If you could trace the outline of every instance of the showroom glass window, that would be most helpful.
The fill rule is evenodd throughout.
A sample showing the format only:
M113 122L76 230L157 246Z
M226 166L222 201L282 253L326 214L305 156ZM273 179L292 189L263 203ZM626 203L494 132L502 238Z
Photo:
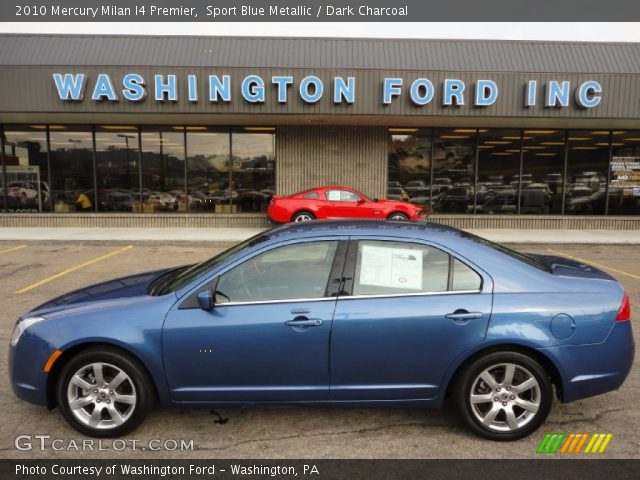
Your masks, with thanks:
M640 131L614 131L612 135L612 151L609 193L608 214L613 215L640 215Z
M520 170L520 159L521 131L514 129L505 130L499 129L479 129L478 134L478 176L476 202L476 213L495 214L513 214L517 212L518 178Z
M231 189L230 160L230 133L228 128L221 127L187 126L186 130L187 144L187 193L190 198L190 205L189 212L201 213L206 212L227 213L231 211L231 201L233 196L238 194Z
M520 200L520 213L525 214L562 214L562 200L564 188L565 140L566 134L564 130L539 130L524 130L524 136L522 190ZM589 140L588 136L570 136L568 140L578 145Z
M392 200L403 200L420 205L427 211L430 204L431 164L431 129L406 128L389 128L390 140L388 158L388 182L386 198Z
M472 213L473 207L475 172L476 140L476 129L456 128L458 129L434 129L433 144L433 177L432 181L433 195L433 203L440 202L437 211L444 213Z
M185 173L184 127L167 127L163 128L143 127L141 134L142 166L142 191L143 199L142 210L147 213L178 212L187 212L190 202L190 197L186 194Z
M21 126L4 125L4 156L6 172L6 206L9 213L36 213L50 211L50 197L51 193L48 179L46 129L45 125ZM0 179L2 195L5 195L4 179Z
M70 125L66 126L49 125L50 145L51 187L54 211L59 213L82 212L94 212L95 206L94 187L93 152L92 132L91 127Z
M568 152L565 209L565 214L586 215L600 215L605 214L607 177L609 166L609 130L573 130L568 132L568 140L567 144Z
M231 199L235 211L244 212L265 212L271 198L275 193L275 129L271 127L245 127L232 130L231 144L232 152L232 182L234 194Z
M96 127L95 139L96 143L97 176L98 210L110 212L129 212L140 211L140 185L139 178L140 159L138 139L138 129L134 126L118 126L106 125Z

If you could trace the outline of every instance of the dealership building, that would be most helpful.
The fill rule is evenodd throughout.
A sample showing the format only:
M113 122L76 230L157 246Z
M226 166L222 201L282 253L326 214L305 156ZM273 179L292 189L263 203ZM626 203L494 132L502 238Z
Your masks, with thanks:
M255 227L267 225L265 211L272 195L286 195L321 185L348 185L372 198L405 199L435 212L432 219L464 227L539 228L640 228L640 44L453 40L262 38L59 35L0 35L0 127L1 131L0 226L196 226Z

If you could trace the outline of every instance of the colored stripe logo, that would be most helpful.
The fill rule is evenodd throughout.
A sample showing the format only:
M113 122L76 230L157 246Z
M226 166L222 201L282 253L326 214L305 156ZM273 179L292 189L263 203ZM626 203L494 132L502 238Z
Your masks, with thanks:
M580 453L593 454L600 454L604 452L613 437L612 433L551 433L545 434L538 447L535 453L542 454L554 454L558 453L567 454L576 454Z

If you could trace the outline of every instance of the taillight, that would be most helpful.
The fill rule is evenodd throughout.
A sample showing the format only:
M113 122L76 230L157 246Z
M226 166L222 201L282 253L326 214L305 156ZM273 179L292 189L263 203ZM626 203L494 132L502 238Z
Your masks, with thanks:
M616 321L627 321L631 319L631 310L629 298L628 293L625 291L622 302L620 308L616 317Z

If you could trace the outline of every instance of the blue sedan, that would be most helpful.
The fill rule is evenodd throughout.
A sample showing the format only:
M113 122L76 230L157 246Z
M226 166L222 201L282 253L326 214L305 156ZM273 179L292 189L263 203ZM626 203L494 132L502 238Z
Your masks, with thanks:
M495 440L513 440L529 435L545 421L555 396L564 403L619 389L630 371L634 355L628 294L612 276L591 266L563 258L520 253L458 230L433 224L383 221L319 221L280 227L261 234L202 263L127 277L78 290L47 302L18 319L11 340L9 372L15 394L26 401L58 409L74 429L93 437L116 437L130 432L141 423L156 401L166 406L235 406L253 404L295 404L441 407L446 400L455 407L463 423L478 435Z

